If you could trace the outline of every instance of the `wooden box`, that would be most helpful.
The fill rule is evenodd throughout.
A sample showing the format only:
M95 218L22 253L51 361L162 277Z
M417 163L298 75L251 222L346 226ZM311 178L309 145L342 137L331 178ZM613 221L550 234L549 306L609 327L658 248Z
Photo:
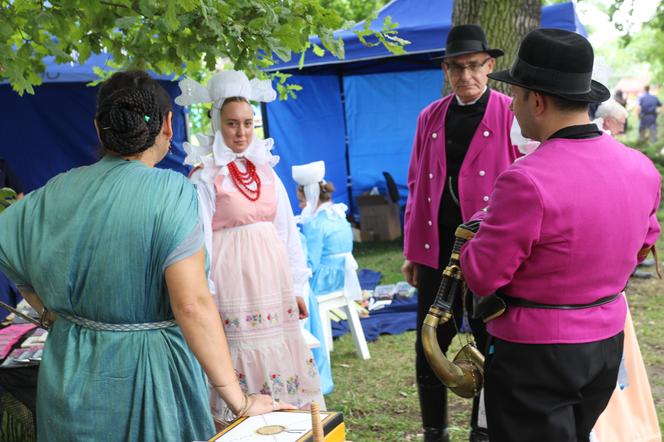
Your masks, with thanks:
M309 411L295 410L285 410L265 414L260 416L244 417L236 419L227 427L208 441L210 442L295 442L313 442L311 415ZM325 437L325 442L345 442L345 427L342 413L330 411L320 411L320 417L323 425Z

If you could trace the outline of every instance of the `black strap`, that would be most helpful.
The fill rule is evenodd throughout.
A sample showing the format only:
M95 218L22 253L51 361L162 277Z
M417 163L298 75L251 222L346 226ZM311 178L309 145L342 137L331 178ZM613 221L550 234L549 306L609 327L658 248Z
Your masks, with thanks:
M551 309L570 310L583 309L600 306L611 302L620 296L620 293L600 298L593 302L585 304L546 304L534 302L521 298L517 298L506 295L502 293L498 293L498 296L505 300L508 306L545 309Z

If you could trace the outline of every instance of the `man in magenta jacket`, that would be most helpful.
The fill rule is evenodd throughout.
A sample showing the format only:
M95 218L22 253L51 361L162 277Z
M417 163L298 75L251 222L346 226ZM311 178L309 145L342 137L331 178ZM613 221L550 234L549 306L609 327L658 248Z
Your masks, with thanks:
M588 118L587 103L605 101L611 95L604 86L592 80L593 50L586 38L567 31L540 28L525 36L511 70L490 74L491 78L511 84L513 99L512 108L525 136L542 142L536 150L507 169L497 179L487 211L473 217L482 221L476 236L463 247L460 260L462 272L471 291L482 296L496 292L507 301L507 312L487 324L491 338L485 363L485 393L489 434L492 441L588 441L592 426L608 402L616 383L622 351L626 308L623 290L633 269L655 243L661 229L655 216L660 200L661 177L649 158L602 133Z
M442 58L442 69L451 86L453 93L429 105L419 115L408 175L409 195L405 213L404 246L405 261L401 269L407 281L418 288L418 330L416 346L416 371L425 442L442 442L450 440L447 431L447 390L432 371L423 352L419 331L440 285L442 269L448 264L454 240L454 230L478 210L488 205L492 188L497 176L514 161L519 153L509 140L514 117L509 108L510 98L487 87L488 76L494 66L495 58L504 55L501 50L490 48L482 29L476 25L460 25L451 29L448 35L445 54ZM452 321L438 327L438 339L441 349L446 352L463 316L463 300L457 299L454 306L456 324ZM471 326L480 350L484 348L487 335L482 321L471 319ZM484 441L489 436L476 426L478 405L477 398L473 405L471 441Z

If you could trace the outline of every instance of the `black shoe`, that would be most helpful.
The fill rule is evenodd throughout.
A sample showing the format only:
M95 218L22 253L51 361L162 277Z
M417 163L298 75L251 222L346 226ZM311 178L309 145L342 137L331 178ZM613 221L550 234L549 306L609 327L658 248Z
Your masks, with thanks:
M470 431L469 438L469 442L489 442L489 437L488 432L484 429L479 428L475 428Z
M447 428L436 428L424 427L424 442L450 442L449 436Z
M652 278L653 274L650 272L648 272L636 269L630 276L635 278L642 279L648 279Z

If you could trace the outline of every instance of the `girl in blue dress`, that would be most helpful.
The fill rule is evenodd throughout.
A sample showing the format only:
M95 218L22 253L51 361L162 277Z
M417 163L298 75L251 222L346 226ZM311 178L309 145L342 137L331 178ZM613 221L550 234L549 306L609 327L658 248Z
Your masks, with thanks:
M313 274L310 280L310 286L312 291L310 312L319 312L315 297L337 291L344 291L349 300L361 300L361 290L356 271L358 266L352 254L353 244L353 237L350 224L346 219L347 206L341 203L337 204L332 203L333 183L324 181L325 167L323 160L311 163L292 167L292 175L298 186L297 190L299 199L303 208L300 220L306 243L307 262ZM314 318L312 313L311 324L311 332L321 340L321 347L313 352L320 373L324 394L333 388L329 358L321 332L317 334L315 320L320 324L320 318Z

